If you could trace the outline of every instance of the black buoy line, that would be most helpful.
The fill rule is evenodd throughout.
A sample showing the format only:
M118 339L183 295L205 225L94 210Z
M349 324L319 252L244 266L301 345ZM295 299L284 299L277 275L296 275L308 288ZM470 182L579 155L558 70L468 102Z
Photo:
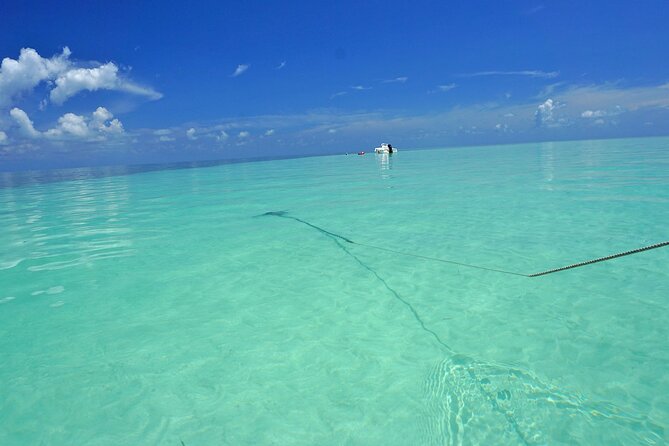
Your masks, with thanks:
M580 267L621 257L638 253L662 247L669 245L669 241L666 241L631 250L594 259L569 265L545 271L527 275L527 277L536 277L554 273L566 270Z
M271 211L257 216L275 216L294 220L317 230L322 233L347 243L387 252L426 260L433 261L482 270L506 274L531 278L542 276L589 265L658 248L669 246L669 241L661 242L627 251L609 255L556 268L535 273L528 274L477 265L446 259L405 252L371 244L354 241L344 236L332 232L297 217L289 215L287 211Z

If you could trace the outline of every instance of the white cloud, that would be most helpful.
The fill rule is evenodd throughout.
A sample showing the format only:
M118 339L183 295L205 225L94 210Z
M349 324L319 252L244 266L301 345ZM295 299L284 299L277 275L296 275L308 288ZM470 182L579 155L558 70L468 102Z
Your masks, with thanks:
M218 135L216 135L216 139L221 142L227 140L229 137L228 133L227 133L223 130L222 129Z
M618 105L617 105L611 109L605 110L587 110L581 113L581 117L586 118L600 118L608 116L615 116L625 112L625 109Z
M564 121L558 120L554 115L554 111L563 105L549 98L544 102L538 106L535 115L535 125L538 127L553 127L564 123Z
M5 132L1 131L0 132L0 145L3 145L8 144L8 138Z
M196 140L197 138L196 133L196 129L194 128L190 128L186 131L186 135L188 139L192 140Z
M554 78L559 76L559 72L555 71L549 72L538 70L522 70L518 71L486 71L464 74L460 76L465 77L493 76L525 76L537 78Z
M93 91L103 89L120 91L143 96L153 100L161 98L162 94L150 88L138 85L120 76L118 67L111 62L92 68L79 68L69 59L71 52L66 46L61 53L48 59L40 56L34 49L28 48L21 49L18 60L4 58L0 67L0 107L9 105L15 99L22 94L29 93L42 82L47 82L48 88L55 85L51 90L49 96L52 102L61 104L71 97L84 90ZM40 104L40 109L44 109L47 103L43 100Z
M333 134L337 132L337 130L335 129L328 129L328 133Z
M373 88L371 87L367 87L360 85L355 85L357 86L352 86L351 89L359 91L368 90Z
M43 81L55 78L56 76L70 68L71 63L68 59L71 53L66 46L60 54L47 59L41 57L34 49L26 48L21 49L18 60L7 57L3 59L0 65L0 107L9 105L14 98L23 93L30 92Z
M154 130L153 134L159 136L163 136L172 134L172 130L170 129L157 129L159 130Z
M329 99L333 99L337 97L342 96L347 94L348 93L344 91L340 91L340 92L335 93L329 97L331 98Z
M39 137L40 133L35 129L33 123L28 116L24 111L18 108L14 108L10 111L10 115L17 123L22 133L26 136L33 138Z
M89 133L89 129L86 120L83 116L72 113L67 113L59 118L57 127L46 131L44 136L51 137L59 137L68 134L81 138L87 137Z
M405 83L408 79L408 77L404 76L400 76L402 77L397 77L393 79L383 80L382 83Z
M39 138L58 139L76 138L81 139L103 139L108 135L118 135L124 133L123 125L118 119L114 119L112 114L108 110L103 107L99 107L89 117L73 114L75 113L67 113L59 118L57 126L44 132L41 132L35 129L33 123L25 112L18 108L13 108L10 112L11 117L15 120L23 134L33 139Z
M240 131L238 135L238 138L243 139L248 138L250 135L251 134L247 131Z
M119 68L113 63L110 62L95 68L79 68L68 70L57 77L55 81L56 87L50 91L50 98L53 103L61 104L71 97L82 91L111 90L123 91L129 93L144 96L152 100L160 99L163 95L155 91L155 90L137 85L119 77Z
M454 83L450 83L452 84L440 85L437 87L438 91L445 92L449 91L455 88L456 88L457 85Z
M162 136L160 136L159 141L162 142L172 142L176 140L175 138L170 136L164 135Z
M250 65L248 64L240 64L240 66L239 64L233 73L232 73L231 77L235 77L239 76L248 70L248 69Z
M92 91L100 89L114 89L117 80L118 68L111 62L96 68L87 69L83 68L70 70L58 76L55 82L56 86L50 93L50 97L51 101L57 104L61 104L71 97L84 90Z
M272 136L275 132L275 130L274 129L270 129L268 130L263 134L266 136Z
M593 118L605 116L607 114L602 110L585 110L581 115L581 117L588 118Z
M123 126L119 120L113 117L113 114L103 107L98 107L94 113L93 111L92 117L89 123L89 128L105 133L119 134L124 132Z
M283 61L274 69L279 70L283 69L286 65L286 61Z

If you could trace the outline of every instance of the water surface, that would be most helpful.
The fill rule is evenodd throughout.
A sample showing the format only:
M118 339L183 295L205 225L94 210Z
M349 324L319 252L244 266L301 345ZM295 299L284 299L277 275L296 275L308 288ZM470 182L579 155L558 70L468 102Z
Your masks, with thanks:
M0 445L231 444L341 445L472 444L663 444L669 441L669 267L669 247L542 277L530 278L397 254L389 250L526 274L669 240L669 139L630 139L400 152L392 156L335 156L151 171L124 175L96 172L57 182L58 174L33 174L28 182L3 174L0 211Z

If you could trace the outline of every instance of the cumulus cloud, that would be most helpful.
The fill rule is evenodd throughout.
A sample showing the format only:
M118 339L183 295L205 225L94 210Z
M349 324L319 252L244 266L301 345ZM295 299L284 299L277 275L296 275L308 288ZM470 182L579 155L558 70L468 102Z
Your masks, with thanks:
M250 65L246 64L240 64L240 66L239 64L233 73L232 73L231 77L237 77L241 75L248 70L248 69Z
M21 132L30 138L65 139L70 138L91 140L96 139L104 139L108 135L118 135L124 132L122 123L117 119L104 107L98 107L89 117L73 114L75 113L66 113L58 119L57 127L41 132L35 129L33 123L25 112L18 108L14 108L10 111L10 115L18 125Z
M21 94L26 93L31 91L43 81L53 79L70 68L71 64L68 57L72 54L66 46L60 54L47 59L40 56L34 49L28 48L21 49L18 59L4 58L0 66L0 107L10 105L11 101Z
M190 128L186 131L186 135L189 140L196 140L197 138L196 133L196 129L194 128Z
M1 131L0 132L0 145L4 145L8 143L8 138L5 132Z
M114 63L110 62L95 68L81 68L71 69L59 75L55 81L55 86L50 93L50 98L53 103L57 104L61 104L71 97L82 91L111 90L123 91L132 94L144 96L152 100L160 99L163 95L150 88L143 87L123 79L119 76L119 69Z
M216 135L216 139L221 142L227 140L229 137L228 133L223 130L222 129L218 135Z
M77 115L73 113L67 113L59 118L57 127L46 131L45 136L50 137L58 137L67 134L82 138L88 136L89 130L86 118L81 115Z
M556 116L554 114L555 110L562 107L562 104L557 102L550 98L538 106L534 116L535 118L535 123L536 127L552 127L560 125L564 123L564 120L560 119L556 119Z
M244 139L249 137L250 135L251 134L247 131L240 131L238 135L239 140L240 139Z
M89 123L89 128L104 133L121 134L124 130L120 121L114 118L112 113L103 107L98 107L94 113L93 111L92 117Z
M33 123L28 116L24 111L18 108L14 108L10 111L10 115L16 122L18 124L21 131L24 135L32 138L39 137L40 133L34 127Z
M4 58L0 66L0 107L8 107L14 101L23 95L31 93L40 83L45 83L50 90L49 97L52 102L60 105L73 96L82 91L110 90L121 91L146 97L152 100L160 99L163 95L148 87L142 86L132 82L121 75L117 66L111 62L90 68L82 68L70 59L71 51L66 46L61 53L48 58L41 57L37 51L31 48L25 48L21 49L18 59ZM42 100L40 104L40 109L45 109L46 101Z
M266 136L272 136L275 132L275 130L274 129L270 129L268 130L263 134Z

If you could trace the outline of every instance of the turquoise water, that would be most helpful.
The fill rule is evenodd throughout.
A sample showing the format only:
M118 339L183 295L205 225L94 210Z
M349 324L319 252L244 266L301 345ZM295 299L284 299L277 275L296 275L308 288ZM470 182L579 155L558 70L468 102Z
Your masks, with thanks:
M669 443L669 247L533 279L413 257L346 242L343 238L388 249L525 274L669 240L669 139L632 139L402 152L392 156L338 156L270 161L199 168L104 176L105 171L77 171L70 181L39 181L0 189L0 445L241 445L642 444L655 445ZM11 184L20 174L3 174L3 184Z

